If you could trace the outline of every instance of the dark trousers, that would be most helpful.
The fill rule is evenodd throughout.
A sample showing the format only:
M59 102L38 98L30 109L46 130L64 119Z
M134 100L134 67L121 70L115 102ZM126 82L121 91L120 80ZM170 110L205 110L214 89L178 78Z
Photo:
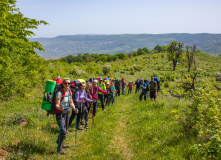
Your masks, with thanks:
M116 88L117 92L116 90L116 97L119 96L120 96L120 88Z
M129 88L128 90L128 94L131 94L132 93L132 89Z
M98 94L98 98L100 99L103 111L105 109L104 100L104 94Z
M89 113L87 108L89 108L85 105L84 105L82 114L81 115L81 120L82 122L84 118L85 120L86 124L88 121L88 113Z
M140 88L136 88L135 93L136 95L137 91L139 93L140 92Z
M95 117L96 116L97 104L98 99L97 98L95 104L93 101L93 117Z
M144 97L145 102L147 98L147 91L142 91L140 95L140 100L142 100L143 95Z
M80 124L81 115L83 111L83 107L84 103L83 105L82 103L82 110L80 105L78 105L78 109L77 120L77 128ZM69 128L76 115L75 111L72 109L72 112L69 123Z
M63 145L64 143L65 138L66 140L66 135L68 128L69 125L70 111L66 112L68 113L62 113L62 117L61 118L61 113L56 113L56 120L59 127L59 128L61 127L60 143L60 145ZM59 141L59 135L58 137L57 144Z

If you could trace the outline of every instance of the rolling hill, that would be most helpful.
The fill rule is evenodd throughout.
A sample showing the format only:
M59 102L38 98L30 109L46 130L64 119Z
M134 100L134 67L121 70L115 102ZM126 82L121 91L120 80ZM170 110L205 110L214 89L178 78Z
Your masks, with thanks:
M173 33L175 34L133 34L99 35L68 35L60 36L52 38L29 38L33 41L38 41L44 46L45 52L36 52L44 58L56 58L63 57L69 55L75 55L87 53L92 54L106 54L127 53L140 48L146 47L151 50L157 45L166 45L173 41L178 41L184 43L185 45L189 44L190 45L196 44L198 49L208 54L217 55L221 53L221 34L210 34L206 33L198 34L191 34L185 33L179 34Z

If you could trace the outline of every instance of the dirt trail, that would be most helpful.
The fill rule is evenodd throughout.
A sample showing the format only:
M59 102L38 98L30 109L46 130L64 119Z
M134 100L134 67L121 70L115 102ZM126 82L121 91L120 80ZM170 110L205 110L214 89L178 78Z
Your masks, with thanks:
M132 148L130 148L128 147L129 139L127 139L126 134L126 126L125 117L126 115L124 114L123 116L119 116L118 122L117 120L116 122L114 136L114 137L109 147L112 149L114 149L117 154L121 155L121 159L124 159L129 160L133 158L133 153ZM123 109L120 111L125 111L127 106L129 105L123 105L121 109Z

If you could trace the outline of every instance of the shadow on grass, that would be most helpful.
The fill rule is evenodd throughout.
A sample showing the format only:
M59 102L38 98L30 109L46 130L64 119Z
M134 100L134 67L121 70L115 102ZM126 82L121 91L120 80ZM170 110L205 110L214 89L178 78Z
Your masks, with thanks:
M33 154L44 154L46 149L46 143L43 141L35 141L34 139L32 140L23 140L17 143L18 144L13 144L6 147L12 154L7 157L7 159L26 159L30 158Z

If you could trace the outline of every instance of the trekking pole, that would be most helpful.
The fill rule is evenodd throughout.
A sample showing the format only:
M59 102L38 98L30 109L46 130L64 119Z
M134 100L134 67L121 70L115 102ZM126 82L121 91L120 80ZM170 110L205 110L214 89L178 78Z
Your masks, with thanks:
M76 116L76 123L75 136L75 146L77 142L77 113ZM75 108L76 111L79 109Z
M109 116L109 111L110 99L108 95L108 100L109 98L108 103L108 114Z
M60 148L60 143L61 131L62 119L62 113L61 111L61 115L60 126L60 130L59 137L58 146L58 150L57 154L59 154Z

